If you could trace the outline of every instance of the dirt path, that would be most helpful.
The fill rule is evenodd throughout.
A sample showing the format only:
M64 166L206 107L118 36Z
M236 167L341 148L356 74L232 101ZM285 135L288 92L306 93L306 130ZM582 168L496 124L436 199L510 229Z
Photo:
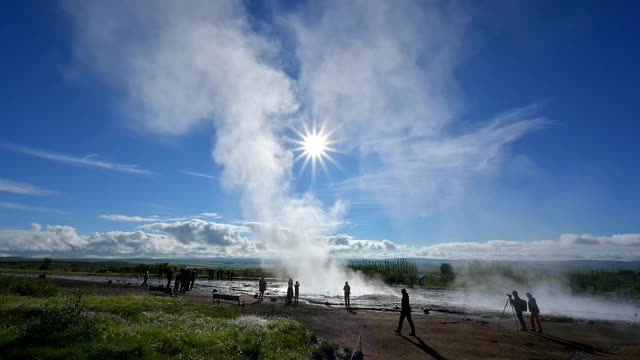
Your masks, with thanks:
M301 321L318 336L352 350L360 338L365 359L553 359L640 359L640 327L629 323L569 321L555 322L543 319L544 334L518 332L512 318L504 318L498 327L498 314L457 315L453 314L435 314L427 315L416 313L412 315L416 328L417 337L408 336L410 326L405 322L402 336L396 335L393 331L397 325L399 313L395 311L374 311L355 308L351 311L335 306L322 306L303 303L297 306L285 306L282 298L272 302L257 303L252 297L244 296L245 306L244 312L249 314L285 316ZM67 280L54 280L57 284L67 289L83 288L100 295L144 295L148 292L139 286L119 283L96 283ZM211 304L211 296L208 290L188 292L184 297L203 304Z

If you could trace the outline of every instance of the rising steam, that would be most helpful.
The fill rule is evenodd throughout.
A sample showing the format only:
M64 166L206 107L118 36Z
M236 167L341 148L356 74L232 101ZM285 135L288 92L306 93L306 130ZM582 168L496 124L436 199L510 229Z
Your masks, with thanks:
M345 190L359 192L386 207L392 214L425 213L459 196L465 177L487 170L504 147L541 123L527 111L510 113L473 132L452 137L446 130L454 112L449 102L451 75L466 19L453 8L416 2L332 1L302 5L292 13L281 13L270 26L249 17L243 1L223 0L208 2L138 1L87 1L70 3L67 7L76 29L75 57L126 94L125 111L133 126L152 133L177 136L189 132L202 123L211 123L215 129L214 161L222 167L221 183L226 189L241 193L243 211L255 236L264 243L265 253L279 256L291 275L315 291L340 292L343 281L351 280L355 295L367 284L332 261L325 236L337 230L326 224L341 224L348 205L341 201L326 205L309 193L298 196L291 191L294 155L283 140L290 128L302 128L302 124L333 122L346 142L343 149L360 155L362 171L344 185ZM269 34L284 33L283 44Z

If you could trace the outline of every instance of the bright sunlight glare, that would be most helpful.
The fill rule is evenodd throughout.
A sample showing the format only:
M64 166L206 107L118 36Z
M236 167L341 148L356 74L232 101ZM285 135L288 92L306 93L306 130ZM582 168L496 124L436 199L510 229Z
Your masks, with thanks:
M317 158L325 155L327 148L327 141L326 136L319 133L315 134L316 133L303 137L304 147L304 152L309 156L313 158Z
M292 141L300 146L293 150L300 152L300 154L296 157L296 161L304 157L304 162L302 168L303 171L309 162L311 163L312 175L315 175L316 163L317 162L322 166L325 172L328 172L324 161L325 159L337 166L337 164L328 153L337 151L329 145L336 142L330 139L331 132L325 132L323 127L318 131L314 126L313 130L305 129L304 133L296 132L300 139Z

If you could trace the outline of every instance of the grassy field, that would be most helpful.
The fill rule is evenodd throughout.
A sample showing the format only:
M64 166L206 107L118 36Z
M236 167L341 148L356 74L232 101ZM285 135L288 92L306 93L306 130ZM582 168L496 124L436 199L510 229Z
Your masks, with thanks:
M29 297L6 291L0 298L0 357L8 359L124 359L133 358L154 359L158 358L175 359L332 359L349 358L351 354L339 351L336 347L326 342L320 341L299 322L276 317L243 316L236 307L214 307L174 298L146 296L92 296L79 292L64 295L57 292L30 293ZM23 284L15 289L43 286L43 279L19 279ZM0 278L0 283L10 283L12 277L6 276ZM30 280L33 284L23 285Z

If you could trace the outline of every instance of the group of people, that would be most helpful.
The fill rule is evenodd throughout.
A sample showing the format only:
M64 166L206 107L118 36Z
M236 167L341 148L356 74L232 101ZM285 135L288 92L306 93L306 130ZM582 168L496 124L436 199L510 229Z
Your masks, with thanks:
M216 269L218 270L209 269L208 272L208 280L214 280L214 278L217 280L225 280L232 281L234 277L234 271L232 270L227 269L226 271L223 269Z
M285 304L298 304L299 300L299 291L300 283L297 281L294 282L290 277L288 281L288 285L287 294L285 300ZM264 293L267 287L267 283L263 276L259 281L259 293L257 297L258 301L261 302L263 301Z
M289 278L288 283L287 296L285 302L289 304L294 304L292 303L298 304L299 294L299 288L300 284L296 280L294 285L293 280Z
M176 275L173 289L173 293L177 293L184 294L188 291L192 290L194 285L197 273L195 269L181 268ZM173 280L174 270L169 266L165 271L168 280L167 284L167 288L170 289L171 287L171 283Z
M540 311L535 298L533 297L531 293L526 293L528 301L519 297L518 292L514 290L511 294L507 294L509 301L515 312L517 320L518 320L521 326L521 331L527 331L526 325L523 316L523 312L527 312L527 307L530 313L530 318L529 318L531 327L529 331L542 333L542 329L540 319L539 317Z

